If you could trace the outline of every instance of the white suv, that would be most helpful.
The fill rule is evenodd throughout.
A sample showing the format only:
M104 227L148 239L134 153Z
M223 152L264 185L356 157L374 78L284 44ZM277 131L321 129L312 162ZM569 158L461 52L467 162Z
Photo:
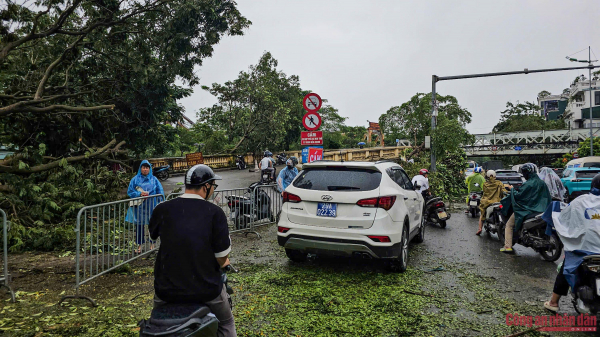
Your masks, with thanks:
M281 215L278 225L278 243L285 248L287 256L293 261L300 262L305 260L308 253L386 259L394 270L405 271L407 264L408 242L412 239L419 243L423 241L425 228L422 214L424 200L400 165L392 162L341 162L319 161L303 165L303 170L283 194L283 203Z

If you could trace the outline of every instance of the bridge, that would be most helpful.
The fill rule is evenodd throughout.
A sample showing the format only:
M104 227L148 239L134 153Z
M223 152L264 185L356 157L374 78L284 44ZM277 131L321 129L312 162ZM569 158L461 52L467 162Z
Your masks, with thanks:
M501 133L479 134L475 135L475 141L472 145L463 146L468 157L530 155L560 155L573 152L578 148L579 143L589 138L590 133L590 129L559 129L561 130L531 131ZM600 128L593 128L592 132L595 138L600 134Z

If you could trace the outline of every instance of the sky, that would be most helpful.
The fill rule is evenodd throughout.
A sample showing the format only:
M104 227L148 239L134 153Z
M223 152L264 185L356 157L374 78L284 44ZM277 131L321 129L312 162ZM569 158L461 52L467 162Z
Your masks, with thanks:
M367 120L375 121L391 107L400 105L419 92L431 92L431 75L445 76L491 72L578 66L564 57L585 49L573 57L587 59L587 47L591 45L593 51L600 56L600 3L596 0L493 0L462 1L440 0L403 1L399 0L360 1L356 0L237 0L239 11L253 23L243 36L225 37L215 48L213 56L205 61L197 70L201 80L191 96L180 101L190 119L196 120L196 110L216 104L216 98L199 87L235 79L241 71L256 63L265 51L269 51L279 63L278 69L289 75L298 75L302 89L314 91L338 110L340 115L348 118L345 124L367 126ZM488 133L498 121L507 101L536 101L537 94L544 89L558 95L578 74L587 74L587 70L557 72L438 82L438 94L455 96L461 106L470 111L473 117L467 128L473 134Z

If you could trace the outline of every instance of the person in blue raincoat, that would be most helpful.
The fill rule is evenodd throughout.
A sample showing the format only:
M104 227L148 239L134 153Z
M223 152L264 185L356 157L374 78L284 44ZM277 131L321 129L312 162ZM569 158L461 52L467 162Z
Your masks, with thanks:
M277 181L278 186L281 193L287 188L298 174L298 171L294 164L293 160L291 158L286 161L286 168L281 170L278 176Z
M128 211L126 216L125 221L136 225L136 242L138 246L136 253L141 253L141 246L145 241L145 226L148 225L154 207L163 200L164 192L161 184L157 178L153 176L151 164L147 160L143 160L140 165L137 175L132 178L129 185L127 193L130 198L136 198L155 195L159 195L162 197L156 197L152 198L135 200L130 202ZM152 240L150 249L154 249L154 244Z

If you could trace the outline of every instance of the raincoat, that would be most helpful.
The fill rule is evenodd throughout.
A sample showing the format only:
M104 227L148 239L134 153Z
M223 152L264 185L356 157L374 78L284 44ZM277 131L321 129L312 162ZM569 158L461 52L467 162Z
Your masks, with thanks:
M504 184L495 178L496 177L491 176L483 185L483 195L481 200L480 205L481 214L484 215L487 208L493 203L500 202L505 192Z
M483 190L483 186L485 182L485 178L479 173L473 173L466 178L466 182L468 189L468 193L475 192L479 192ZM478 186L474 185L478 183Z
M536 173L531 173L529 178L521 187L518 192L514 189L511 190L510 194L501 200L502 206L503 204L502 212L505 216L509 217L513 211L515 215L515 223L514 232L518 232L521 228L523 222L528 215L533 214L543 213L552 201L547 185L540 179Z
M559 177L552 169L545 167L541 169L539 174L539 178L545 182L548 187L552 199L560 201L564 201L564 197L566 192L566 190Z
M154 207L164 199L164 192L161 184L157 178L153 176L152 169L152 165L147 160L143 160L140 165L137 175L132 178L129 185L127 193L130 198L136 198L141 197L141 191L149 192L149 196L156 195L161 195L162 197L149 198L140 203L139 201L132 201L128 210L125 221L138 225L147 225L148 223ZM150 166L150 170L147 176L142 175L141 170L143 164L146 164Z
M278 186L279 191L282 192L290 185L294 178L298 175L298 171L297 168L293 167L293 169L290 169L286 166L285 168L281 170L277 178Z

